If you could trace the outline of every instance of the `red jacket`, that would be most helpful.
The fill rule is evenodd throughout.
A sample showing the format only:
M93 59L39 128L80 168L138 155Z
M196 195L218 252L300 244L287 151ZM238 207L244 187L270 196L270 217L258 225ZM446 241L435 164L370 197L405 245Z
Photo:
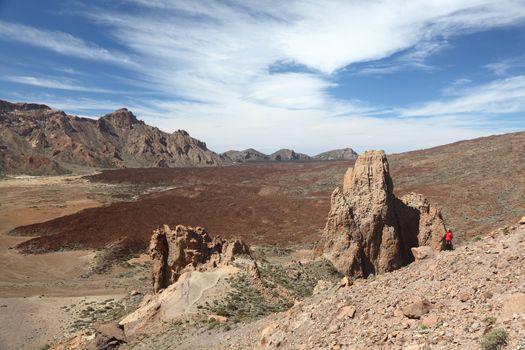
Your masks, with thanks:
M452 241L453 237L453 235L451 231L447 231L445 235L445 241Z

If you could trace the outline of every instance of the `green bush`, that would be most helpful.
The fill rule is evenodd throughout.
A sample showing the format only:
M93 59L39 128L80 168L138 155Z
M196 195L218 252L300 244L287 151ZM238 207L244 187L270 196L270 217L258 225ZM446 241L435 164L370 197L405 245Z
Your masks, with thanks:
M482 350L497 350L503 348L507 343L508 337L507 332L503 329L493 329L484 336L481 343Z

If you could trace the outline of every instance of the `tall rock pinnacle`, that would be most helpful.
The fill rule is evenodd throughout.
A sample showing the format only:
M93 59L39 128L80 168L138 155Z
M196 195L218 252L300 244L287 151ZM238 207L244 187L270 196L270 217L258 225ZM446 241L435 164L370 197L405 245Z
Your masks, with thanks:
M371 274L376 274L394 270L412 261L413 257L410 248L421 245L431 245L435 249L440 249L440 243L444 230L444 224L439 211L430 205L422 195L411 194L406 198L399 199L394 196L393 185L386 156L383 151L367 151L357 159L353 170L348 170L344 178L343 190L336 188L332 194L331 208L323 234L315 250L317 256L323 256L331 260L339 271L347 275L365 277Z

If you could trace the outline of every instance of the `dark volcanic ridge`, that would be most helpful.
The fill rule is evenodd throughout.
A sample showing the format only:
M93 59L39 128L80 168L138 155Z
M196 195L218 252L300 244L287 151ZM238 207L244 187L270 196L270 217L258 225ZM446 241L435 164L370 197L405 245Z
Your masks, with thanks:
M268 243L273 244L314 243L320 238L330 207L330 195L335 187L340 185L345 171L354 161L342 162L303 162L252 164L231 167L159 169L125 169L105 171L88 179L98 182L177 187L171 190L147 195L133 202L115 203L103 207L88 209L75 214L15 229L15 234L40 236L20 244L24 251L32 252L84 247L100 248L109 243L119 241L132 251L142 251L146 248L153 229L164 224L203 226L211 232L220 232L225 238L238 237L250 244ZM459 240L475 237L520 218L525 210L525 163L522 158L525 151L525 132L469 140L425 150L388 156L396 196L400 197L411 192L420 193L441 210L447 228L451 228Z

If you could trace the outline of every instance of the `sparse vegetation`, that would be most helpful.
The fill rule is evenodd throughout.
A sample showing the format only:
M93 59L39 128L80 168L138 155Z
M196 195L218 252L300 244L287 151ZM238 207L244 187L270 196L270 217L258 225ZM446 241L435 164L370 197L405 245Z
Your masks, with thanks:
M496 323L496 318L493 316L488 316L484 318L483 322L490 326Z
M246 320L252 320L260 318L273 312L278 312L286 310L293 305L288 301L281 298L275 298L275 300L266 300L260 291L251 285L249 277L245 273L240 273L228 279L233 289L222 302L214 305L207 305L203 307L213 313L222 316L228 317L232 322L237 323Z
M498 350L502 348L507 345L508 337L507 332L503 329L493 329L484 336L481 343L482 350Z
M136 296L132 297L128 297L121 300L108 299L97 303L92 302L86 303L86 307L79 311L78 317L71 326L73 331L89 329L96 321L105 322L110 322L119 320L136 309L140 301L140 297Z
M260 290L252 285L250 278L245 273L240 273L230 278L229 281L233 289L224 300L206 304L200 307L218 315L227 317L234 323L261 318L271 313L284 311L293 306L295 300L311 296L316 283L321 279L335 282L340 279L340 275L330 262L323 260L306 264L296 263L287 265L261 264L259 267L264 290ZM214 328L215 325L209 327Z

